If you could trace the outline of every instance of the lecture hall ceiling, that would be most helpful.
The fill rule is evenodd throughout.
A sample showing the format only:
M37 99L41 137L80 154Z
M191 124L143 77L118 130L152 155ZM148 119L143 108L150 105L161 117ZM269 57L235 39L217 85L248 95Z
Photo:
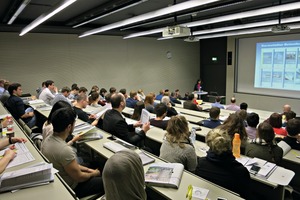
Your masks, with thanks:
M177 4L188 2L184 0L177 0L173 1L169 0L78 0L71 5L49 19L34 29L29 33L55 33L76 34L80 35L84 32L110 24L141 15L145 13L151 12ZM299 2L297 0L221 0L193 8L165 15L135 23L123 26L110 30L99 33L97 35L112 35L125 36L132 33L150 30L174 25L181 24L233 14L272 6L283 5L288 3ZM14 14L24 0L0 0L0 32L16 32L20 33L22 29L41 15L47 12L58 4L64 0L30 0L28 4L11 25L6 24ZM297 10L287 11L280 13L276 13L245 18L230 20L222 22L202 25L191 28L192 32L250 23L254 23L267 20L281 19L292 17L300 16L300 9ZM77 27L74 26L95 18L100 18L98 19ZM148 36L151 37L159 37L162 35L157 33Z

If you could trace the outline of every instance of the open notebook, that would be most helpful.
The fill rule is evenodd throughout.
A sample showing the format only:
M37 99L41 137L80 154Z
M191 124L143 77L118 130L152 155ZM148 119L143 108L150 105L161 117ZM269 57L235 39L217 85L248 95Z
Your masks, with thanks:
M181 181L182 175L184 170L184 166L180 163L155 163L151 164L147 171L145 175L145 181L148 185L159 186L165 187L178 188Z
M120 140L115 140L113 141L107 142L103 144L104 147L111 151L115 153L119 151L129 149L133 150L137 148L133 145L124 141ZM155 161L155 159L149 156L145 153L142 151L138 153L138 154L142 161L143 165L145 165L151 163Z

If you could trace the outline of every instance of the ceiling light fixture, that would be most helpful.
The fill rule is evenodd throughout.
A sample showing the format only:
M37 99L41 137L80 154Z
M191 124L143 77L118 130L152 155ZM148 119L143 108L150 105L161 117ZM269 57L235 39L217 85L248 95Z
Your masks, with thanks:
M6 24L11 25L14 21L24 9L30 2L32 0L24 0L17 10L16 11L8 22L8 23Z
M297 3L293 3L281 5L265 8L238 13L228 15L212 18L197 21L181 24L178 25L182 26L193 27L210 24L222 22L232 20L251 17L269 14L286 11L298 9L300 8L300 2L295 2ZM123 39L127 39L135 37L143 36L157 33L162 32L163 28L160 28L152 30L146 31L130 34L124 37L123 38ZM282 23L287 23L289 22L285 22L282 18Z
M19 36L22 36L42 23L56 14L67 7L77 1L75 0L65 0L58 4L52 9L46 13L45 13L41 15L36 19L24 28L22 30Z
M215 2L219 1L221 0L200 0L202 1L196 0L192 0L185 2L181 3L165 8L160 9L150 12L137 16L117 22L111 24L87 31L79 35L80 38L84 37L98 33L113 29L127 25L154 18L184 10L196 7Z
M110 15L121 11L127 9L131 7L133 7L140 4L145 2L149 0L141 0L141 1L134 3L124 7L118 9L113 11L100 16L94 18L83 22L72 27L72 28L76 28L86 24L100 19Z

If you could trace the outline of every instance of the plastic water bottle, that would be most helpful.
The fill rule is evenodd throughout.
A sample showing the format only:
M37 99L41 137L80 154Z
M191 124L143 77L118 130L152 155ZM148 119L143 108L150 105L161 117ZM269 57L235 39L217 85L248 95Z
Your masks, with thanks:
M192 144L194 144L196 140L196 129L193 127L192 126L190 137L189 137Z
M12 117L13 116L8 116L6 117L7 123L7 131L12 132L13 130L13 125L14 127L13 122L14 124Z
M232 142L232 152L235 157L235 158L239 158L240 156L240 148L241 144L240 135L237 133L235 133L234 136L234 138Z

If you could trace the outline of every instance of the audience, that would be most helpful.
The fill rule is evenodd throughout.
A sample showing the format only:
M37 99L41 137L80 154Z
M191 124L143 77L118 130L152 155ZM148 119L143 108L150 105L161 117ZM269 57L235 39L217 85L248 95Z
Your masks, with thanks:
M291 119L287 122L286 129L288 133L288 135L282 140L284 141L293 149L300 150L300 145L299 141L300 133L300 120L298 119Z
M145 107L144 103L142 101L138 101L135 105L134 107L134 111L132 116L131 118L135 120L139 121L141 117L142 109L146 108Z
M121 88L119 92L122 93L126 100L128 97L128 96L126 92L126 90L127 89L123 88L122 89Z
M78 88L77 84L73 84L71 88L70 94L69 94L68 98L71 100L76 100L77 97L79 92L79 88Z
M248 105L247 103L243 102L240 104L240 110L244 110L247 111Z
M272 113L269 119L269 124L273 127L274 133L275 133L277 137L283 137L287 136L287 131L283 128L282 127L282 118L281 114L277 113L273 113L273 115Z
M212 107L209 112L209 114L210 118L208 119L203 120L199 122L199 125L209 128L213 129L214 128L215 128L220 125L221 125L221 120L219 120L220 110L220 108L216 107Z
M100 96L98 92L93 92L89 95L88 99L89 101L89 105L93 107L100 107L102 106L98 104L99 100L100 100Z
M256 138L257 128L258 123L259 125L259 115L256 113L251 113L247 115L247 120L246 118L248 126L247 125L246 130L248 137L248 139L252 139L251 140Z
M100 176L101 172L97 169L92 169L82 166L76 162L76 155L70 146L66 144L65 139L73 132L76 118L76 113L70 108L62 108L55 111L51 119L51 122L53 126L53 134L46 138L46 140L43 140L42 147L41 151L53 165L54 168L58 170L60 175L64 180L73 190L79 198L90 195L100 193L104 193L102 178Z
M246 148L245 155L251 157L255 157L260 158L269 162L272 162L278 165L281 161L283 156L283 150L278 146L277 145L274 139L275 137L274 131L272 127L269 123L265 122L262 122L258 127L257 134L257 138L253 140L252 140L250 144L247 144Z
M122 111L126 106L126 102L124 96L120 93L116 93L111 96L111 104L113 109L106 111L103 121L103 130L117 137L137 146L143 146L143 140L144 142L146 132L150 129L150 124L149 122L142 125L140 121L134 124L128 125L126 121L123 117L122 115ZM139 127L142 126L142 130L136 133L135 132L135 127Z
M8 88L10 84L9 81L5 81L4 84L3 88L4 86L4 91L3 92L0 96L0 100L4 105L5 103L10 96L9 91L8 93Z
M166 118L167 112L167 106L165 104L161 103L157 105L156 105L155 109L156 117L151 119L150 120L150 125L158 127L164 129L162 130L166 130L168 123L169 120L164 120L165 116Z
M156 96L155 100L157 100L161 101L162 97L164 96L164 92L166 92L162 89L158 92L160 93Z
M165 138L161 146L160 151L160 157L170 162L177 163L182 163L185 169L189 171L194 172L196 168L197 164L197 156L194 147L189 138L190 134L187 120L182 116L174 116L168 121L167 132Z
M197 95L191 94L188 95L188 100L183 103L183 108L186 109L198 111L200 111L203 109L200 106L195 104L194 101L195 100L197 99Z
M282 115L282 123L283 121L282 127L286 127L287 121L296 117L296 113L292 111L288 111L290 112L284 112Z
M154 101L155 95L152 94L154 93L149 93L145 98L144 102L145 106L145 109L151 113L155 113L154 108Z
M22 95L22 91L21 84L17 83L11 83L13 84L9 85L8 89L10 96L7 100L5 104L5 106L12 115L15 120L19 120L21 118L28 126L30 128L34 127L36 122L36 117L35 117L33 108L30 107L26 108L24 103L20 97Z
M180 99L181 101L182 98L180 94L180 93L179 89L176 89L175 92L175 98Z
M111 95L117 92L116 91L117 89L115 87L111 87L109 90L109 92Z
M116 153L108 159L103 170L103 180L106 200L128 200L132 199L146 200L147 198L145 190L145 184L144 171L141 159L136 153L130 150L123 150Z
M139 100L142 101L144 101L146 96L145 95L142 89L139 89L137 92Z
M108 91L104 88L101 88L100 91L100 100L103 100L101 101L105 100L105 96L107 92Z
M88 89L84 87L80 87L78 93L78 95L85 94L86 94L88 90L86 90Z
M283 113L288 112L292 111L291 110L291 106L287 104L283 106Z
M74 108L74 110L78 116L79 119L83 121L87 122L94 126L96 126L98 124L99 118L96 118L96 115L93 114L89 115L85 112L82 110L88 105L88 101L87 96L86 94L79 94L73 108Z
M45 87L42 91L39 96L39 99L43 100L46 104L51 105L52 100L55 98L55 94L59 93L58 92L57 88L54 84L54 81L50 80L46 80L48 81L45 81Z
M240 110L240 105L239 107L236 103L236 98L234 97L232 97L230 101L231 101L231 104L227 106L226 107L227 110L237 111Z
M88 95L90 95L95 92L98 93L99 93L99 87L97 85L93 85L95 86L92 86L91 90Z
M170 98L167 96L163 96L161 100L161 103L164 103L167 107L167 116L169 117L176 116L178 113L177 112L172 106L170 102Z
M171 102L173 102L175 104L181 104L181 101L178 100L175 94L175 92L171 92L170 98Z
M137 93L136 91L130 91L130 97L126 99L126 106L132 108L134 108L136 103L138 102L138 98ZM124 98L125 98L125 97L123 94Z
M61 101L65 101L69 103L71 106L71 102L68 98L70 94L70 88L68 87L64 87L61 89L61 93L56 94L54 98L51 102L51 105L54 105L56 102Z
M215 103L212 103L211 106L213 107L217 107L221 109L225 109L225 107L224 106L220 104L221 100L221 99L218 95L215 99Z
M252 199L251 194L250 176L248 170L240 163L236 161L232 153L231 146L231 139L226 131L227 130L213 129L207 134L206 138L206 142L210 149L207 152L207 156L198 158L198 164L196 170L196 175L239 194L243 198L247 199Z

